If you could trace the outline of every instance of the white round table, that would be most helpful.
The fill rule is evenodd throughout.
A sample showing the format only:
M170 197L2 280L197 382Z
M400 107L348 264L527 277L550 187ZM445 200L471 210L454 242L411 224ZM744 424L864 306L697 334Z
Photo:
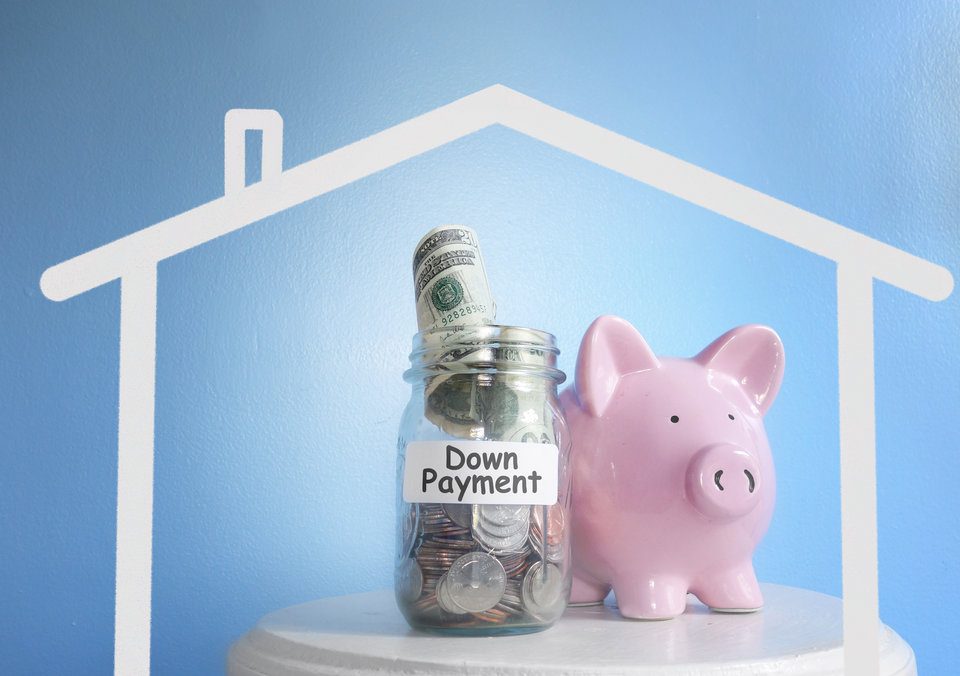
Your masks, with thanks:
M666 622L623 620L612 605L569 608L561 620L545 632L516 636L480 637L444 637L412 631L396 607L391 590L323 599L270 613L229 649L228 676L329 676L388 674L529 675L642 674L646 675L767 674L842 674L841 603L838 598L791 587L763 584L766 608L752 614L722 614L709 611L690 597L686 613ZM881 637L881 675L913 676L917 671L911 646L885 625Z

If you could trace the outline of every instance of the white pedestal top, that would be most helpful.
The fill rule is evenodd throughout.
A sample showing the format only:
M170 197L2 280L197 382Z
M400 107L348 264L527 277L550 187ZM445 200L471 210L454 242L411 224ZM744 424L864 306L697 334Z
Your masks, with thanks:
M611 605L570 608L555 626L543 632L517 636L479 637L446 637L411 631L396 606L391 590L323 599L270 613L231 647L228 658L228 676L289 676L403 674L519 675L654 674L687 675L726 674L842 674L841 627L841 602L837 598L797 588L763 584L766 606L761 612L746 614L722 614L709 611L690 597L687 610L681 617L663 621L624 620ZM916 676L916 666L912 650L895 632L884 626L881 631L881 675Z

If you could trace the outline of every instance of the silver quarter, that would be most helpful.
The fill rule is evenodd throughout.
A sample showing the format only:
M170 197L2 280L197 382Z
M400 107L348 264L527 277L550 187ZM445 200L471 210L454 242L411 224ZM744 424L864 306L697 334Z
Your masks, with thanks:
M446 574L442 574L439 578L436 584L436 595L437 605L443 610L447 612L457 612L452 605L447 599L445 595L446 587Z
M436 592L437 605L443 610L449 613L461 615L466 613L467 611L456 604L450 593L450 586L447 574L443 574L439 579L437 583Z
M522 520L529 520L529 506L525 505L479 505L479 519L481 522L495 526L506 527L514 524Z
M538 561L529 568L524 578L522 588L522 596L525 609L531 614L538 618L548 621L554 619L562 613L565 603L563 592L563 578L560 569L555 565Z
M488 521L482 518L478 518L475 528L497 537L507 537L515 534L528 528L530 524L529 516L522 516L511 522L506 524L500 524Z
M512 535L501 537L493 535L479 528L474 530L474 536L478 543L485 549L491 553L496 554L502 554L519 552L524 546L526 542L528 533L528 529L525 525L523 529L518 531Z
M407 558L410 554L416 540L418 525L418 508L417 504L409 504L406 509L402 508L403 512L401 519L400 539L401 539L397 554L402 559Z
M480 552L471 552L457 559L446 574L444 585L449 599L456 606L468 612L482 612L494 607L501 599L506 587L506 575L502 564L493 556Z
M399 598L408 603L412 603L419 598L423 590L423 584L424 580L422 571L416 560L407 558L397 571L397 578L396 591Z
M471 528L473 523L473 516L474 506L471 504L446 504L442 507L446 515L453 523L462 528Z

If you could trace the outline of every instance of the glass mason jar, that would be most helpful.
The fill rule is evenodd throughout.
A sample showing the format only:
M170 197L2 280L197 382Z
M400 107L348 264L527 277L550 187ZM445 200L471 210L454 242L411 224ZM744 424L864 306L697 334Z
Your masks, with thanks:
M402 419L398 443L398 507L395 588L398 605L412 627L441 633L490 635L533 632L549 627L565 610L571 583L569 524L569 437L556 393L565 376L556 366L558 351L552 334L519 327L484 325L425 330L414 337L410 368L403 376L413 389Z

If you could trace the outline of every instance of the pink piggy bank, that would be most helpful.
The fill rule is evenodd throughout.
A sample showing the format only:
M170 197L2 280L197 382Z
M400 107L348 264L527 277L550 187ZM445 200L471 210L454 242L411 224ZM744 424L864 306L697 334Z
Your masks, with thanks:
M777 395L784 370L784 351L778 335L768 327L750 324L727 332L692 359L657 358L634 327L618 317L601 316L589 327L579 350L574 385L563 392L561 401L573 439L572 512L574 577L570 603L600 603L613 587L623 617L662 620L684 612L687 592L693 593L706 605L717 611L740 612L757 610L764 604L750 556L769 525L775 501L775 473L762 419Z

